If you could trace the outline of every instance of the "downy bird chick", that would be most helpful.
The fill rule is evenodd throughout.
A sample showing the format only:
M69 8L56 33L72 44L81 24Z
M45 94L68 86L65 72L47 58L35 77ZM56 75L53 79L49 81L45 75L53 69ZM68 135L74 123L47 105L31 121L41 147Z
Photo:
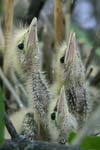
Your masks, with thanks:
M38 137L40 137L40 133L43 132L42 134L43 135L44 135L43 139L48 139L47 132L44 132L47 128L46 115L48 111L47 108L47 106L51 98L50 97L49 89L43 73L41 72L40 68L39 51L37 33L37 20L38 19L34 18L31 23L29 27L26 29L21 31L17 34L15 38L14 47L16 55L16 68L19 73L24 79L29 97L30 105L31 107L32 105L32 111L34 115L34 120L35 120L38 127Z
M55 86L58 92L63 84L65 87L66 98L68 103L68 107L70 112L71 113L75 116L78 122L78 128L81 128L87 117L88 111L88 98L86 90L85 81L84 67L81 60L78 49L77 48L76 42L75 33L71 32L69 38L68 43L63 43L62 47L60 47L58 57L57 55L57 60L56 77L56 82Z
M46 118L47 126L47 130L44 131L48 133L48 139L45 139L50 142L64 144L68 144L68 137L70 132L77 132L77 122L75 117L69 112L68 105L66 102L66 99L64 85L61 89L60 94L57 99L52 99L47 107L48 107L48 110ZM32 113L27 113L25 117L23 122L24 122L22 127L22 131L21 133L27 136L30 140L37 139L38 139L37 134L37 124L36 124L33 116ZM42 133L43 135L43 132Z
M61 144L65 144L68 143L68 136L70 132L77 132L77 122L74 116L69 112L68 103L67 101L66 103L66 98L64 85L61 89L59 97L54 100L51 101L48 109L48 126L50 137L52 142L56 142Z

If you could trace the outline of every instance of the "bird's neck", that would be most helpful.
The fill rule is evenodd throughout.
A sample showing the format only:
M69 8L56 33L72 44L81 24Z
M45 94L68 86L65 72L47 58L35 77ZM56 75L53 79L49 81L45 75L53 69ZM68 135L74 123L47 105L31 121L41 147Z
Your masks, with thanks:
M32 110L33 110L34 115L35 119L38 124L40 132L41 132L41 129L44 133L45 137L47 137L46 133L47 131L47 116L49 103L50 99L51 99L48 85L43 73L36 67L34 69L33 67L28 75L27 81L28 83L28 89L29 93L31 96L32 104L31 104L33 108ZM43 129L40 128L43 127Z

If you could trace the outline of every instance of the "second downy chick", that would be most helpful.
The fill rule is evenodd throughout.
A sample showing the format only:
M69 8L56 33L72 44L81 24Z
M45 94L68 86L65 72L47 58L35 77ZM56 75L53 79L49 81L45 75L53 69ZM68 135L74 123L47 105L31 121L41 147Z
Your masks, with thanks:
M55 142L62 144L68 144L68 137L70 132L77 132L77 121L73 115L69 112L68 103L66 101L65 89L64 86L61 88L60 95L56 99L51 101L49 105L48 112L48 129L50 137L50 141Z
M85 83L85 78L84 67L81 60L79 52L77 48L76 42L75 33L71 32L69 37L68 44L64 43L62 47L59 48L59 53L57 57L56 75L56 82L54 88L56 88L59 93L59 91L62 85L66 86L65 87L66 98L67 100L70 113L72 113L76 118L78 122L78 128L80 129L83 125L86 120L86 119L88 115L88 95Z

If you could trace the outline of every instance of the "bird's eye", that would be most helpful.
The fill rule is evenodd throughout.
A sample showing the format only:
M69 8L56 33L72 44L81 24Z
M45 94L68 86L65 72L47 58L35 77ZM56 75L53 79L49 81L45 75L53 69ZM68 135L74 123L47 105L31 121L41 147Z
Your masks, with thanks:
M55 113L54 111L51 115L51 119L54 120L55 120L55 116L56 118Z
M24 44L22 43L21 42L18 46L19 49L22 50L24 49Z
M63 138L62 138L59 143L61 144L65 144L66 142L67 141Z
M60 58L60 61L63 65L65 57L64 56Z

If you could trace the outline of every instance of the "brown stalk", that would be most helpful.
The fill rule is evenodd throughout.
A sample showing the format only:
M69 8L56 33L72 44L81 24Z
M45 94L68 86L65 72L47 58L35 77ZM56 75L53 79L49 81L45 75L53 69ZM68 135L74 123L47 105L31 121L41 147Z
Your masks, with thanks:
M65 29L66 27L66 38L67 42L68 42L70 31L71 26L70 28L70 22L71 10L72 0L67 0L66 5L66 14L65 19L66 25Z
M3 66L4 72L6 75L9 68L8 63L8 53L10 48L11 38L12 31L13 17L13 6L14 0L4 0L4 38L5 42L4 47L4 63Z
M62 0L54 0L54 22L55 36L55 47L60 43L62 42L63 36L63 21L62 8Z

